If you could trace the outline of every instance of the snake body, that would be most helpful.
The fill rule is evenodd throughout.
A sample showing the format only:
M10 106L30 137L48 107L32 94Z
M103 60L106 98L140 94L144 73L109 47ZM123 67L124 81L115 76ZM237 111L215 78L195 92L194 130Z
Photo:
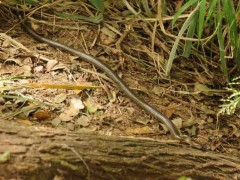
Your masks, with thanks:
M137 97L122 80L108 65L102 62L96 58L90 55L83 52L70 47L58 42L49 39L45 37L41 36L34 31L26 21L27 20L22 20L22 18L20 18L22 27L25 31L35 39L38 41L49 44L49 45L63 50L69 53L77 56L81 59L93 65L104 72L107 76L111 78L122 91L135 103L142 109L160 122L166 125L170 132L173 139L179 140L182 141L189 141L189 137L187 136L181 135L181 134L174 124L173 124L171 120L170 120L154 108L142 100Z

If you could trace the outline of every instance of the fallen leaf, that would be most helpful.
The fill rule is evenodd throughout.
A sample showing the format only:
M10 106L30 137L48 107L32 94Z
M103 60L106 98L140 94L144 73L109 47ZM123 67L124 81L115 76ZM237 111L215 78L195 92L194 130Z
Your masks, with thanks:
M75 123L75 124L85 127L89 126L91 119L90 117L86 116L82 116L76 120Z
M70 100L70 103L73 108L80 110L80 109L84 109L84 105L82 101L79 99L74 98Z
M52 71L63 69L67 68L66 67L66 64L62 63L59 63L55 65L52 69Z
M47 63L46 68L48 73L49 72L53 69L54 66L58 64L58 61L56 60L49 60Z
M101 42L105 45L111 44L111 43L115 42L116 36L115 32L114 32L109 29L105 27L104 26L101 30L100 36Z
M60 118L56 117L58 118L54 118L51 122L52 125L56 127L56 126L60 125L61 121L62 122Z
M54 102L57 103L61 103L66 100L67 96L66 93L62 93L57 95L54 97Z
M1 52L0 53L0 60L7 60L5 59L9 58L9 53Z
M65 126L68 130L73 131L75 127L73 123L67 123Z
M180 129L182 127L183 121L182 123L182 118L176 118L172 120L172 123L177 127L175 128ZM166 132L170 131L169 130L168 127L164 124L161 124L161 125Z
M141 117L143 118L139 118L135 121L138 123L143 125L147 125L150 121L150 119L148 119Z
M194 116L191 116L188 120L184 121L182 125L184 127L189 127L195 124L196 124L196 120Z
M108 93L108 98L111 103L114 103L115 102L117 98L116 99L117 95L116 97L116 91L110 91L109 95Z
M72 106L59 115L59 118L63 121L68 122L66 121L71 121L74 117L78 115L79 111L79 109L73 108Z
M208 88L206 85L198 83L195 83L194 86L194 91L196 92L200 92L204 94L205 95L209 96L213 96L214 94L212 90L213 89Z
M47 110L37 110L37 111L33 113L33 118L37 120L42 121L47 120L51 118L51 115L49 111Z
M18 65L21 66L23 65L21 60L19 59L13 58L9 58L7 59L6 59L4 63L11 62L13 62Z
M88 100L84 101L84 105L86 106L87 110L89 113L93 113L97 111L99 106L97 105L99 104L97 104L91 100L90 99L86 99Z
M239 128L238 128L233 124L232 123L228 125L233 128L233 133L238 139L240 136L240 132Z
M30 66L28 65L23 65L25 66L21 66L23 67L21 68L23 72L24 75L27 76L31 75L32 74L31 71L32 70Z
M44 71L44 67L42 66L37 66L34 68L34 72L39 73L43 73Z
M66 121L64 122L70 121L79 114L80 110L85 108L84 107L84 106L81 100L79 99L74 98L70 100L70 105L64 112L59 115L59 117L61 121Z
M154 86L154 88L152 90L153 93L157 95L162 95L160 94L164 93L163 89L157 86Z
M189 135L194 136L196 135L196 130L197 130L196 126L192 126L191 128L185 128L185 130Z
M7 39L5 39L2 44L1 46L4 47L9 47L11 44L9 40Z
M175 103L171 103L165 108L164 113L166 117L170 118L175 111L176 104Z

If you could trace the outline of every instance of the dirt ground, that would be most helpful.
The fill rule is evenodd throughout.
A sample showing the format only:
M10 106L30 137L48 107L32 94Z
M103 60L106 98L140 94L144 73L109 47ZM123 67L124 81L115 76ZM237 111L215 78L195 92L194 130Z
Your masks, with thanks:
M110 135L133 136L149 137L156 139L167 139L171 138L165 127L139 108L125 96L105 74L91 65L69 54L34 40L21 29L16 18L9 18L1 17L0 21L2 25L0 29L1 34L0 39L0 58L1 94L0 98L1 108L1 117L7 120L18 121L27 125L48 126L55 128L63 128L71 131ZM224 89L226 82L216 62L205 62L195 56L188 59L178 57L174 62L170 77L164 77L164 73L161 68L168 54L159 46L153 54L149 48L151 40L146 32L136 29L129 31L125 26L118 29L122 35L127 31L127 35L123 40L119 34L113 33L112 37L105 31L110 31L107 24L96 25L84 23L78 31L51 27L35 23L35 28L38 33L42 35L76 48L99 58L113 68L139 97L155 107L174 122L181 132L190 136L199 143L209 147L214 151L231 153L239 155L240 139L240 123L238 115L217 117L222 98L228 94ZM163 61L155 61L158 53L162 55ZM170 47L172 42L163 42ZM211 71L205 70L207 66ZM77 87L81 86L82 90Z

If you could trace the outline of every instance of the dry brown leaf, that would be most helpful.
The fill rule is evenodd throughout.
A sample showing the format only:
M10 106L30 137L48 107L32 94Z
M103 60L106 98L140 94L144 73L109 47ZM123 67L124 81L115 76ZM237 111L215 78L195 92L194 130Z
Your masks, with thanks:
M58 61L57 60L49 60L47 63L46 68L48 73L49 72L53 69L54 65L55 67L58 63Z
M84 106L81 100L79 99L74 99L76 98L72 99L71 98L70 105L64 112L59 115L60 120L63 121L70 121L78 115L81 109L84 109Z
M75 123L75 124L85 127L89 126L91 119L90 117L86 116L82 116L76 120Z
M50 111L46 110L37 110L37 111L33 113L33 118L37 120L42 121L47 120L51 118L51 114Z
M172 123L178 128L176 129L180 129L181 128L183 123L182 118L176 118L172 120ZM161 124L161 125L166 132L170 131L169 130L165 124Z

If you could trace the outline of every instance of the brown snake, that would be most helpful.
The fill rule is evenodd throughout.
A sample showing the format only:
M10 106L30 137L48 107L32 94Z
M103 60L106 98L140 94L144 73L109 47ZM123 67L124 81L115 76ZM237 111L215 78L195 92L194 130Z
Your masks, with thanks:
M21 22L22 28L30 35L35 39L41 42L47 43L51 46L61 49L71 54L75 55L79 57L83 60L91 64L92 64L102 71L107 74L107 76L111 78L124 93L135 103L142 109L156 119L161 123L165 124L169 130L173 139L179 140L179 141L188 143L189 144L193 144L193 143L189 137L181 134L174 124L173 124L171 120L170 120L154 108L142 100L137 97L122 80L110 67L96 58L81 51L77 50L58 42L49 39L41 36L34 31L23 18L19 15L19 18Z

